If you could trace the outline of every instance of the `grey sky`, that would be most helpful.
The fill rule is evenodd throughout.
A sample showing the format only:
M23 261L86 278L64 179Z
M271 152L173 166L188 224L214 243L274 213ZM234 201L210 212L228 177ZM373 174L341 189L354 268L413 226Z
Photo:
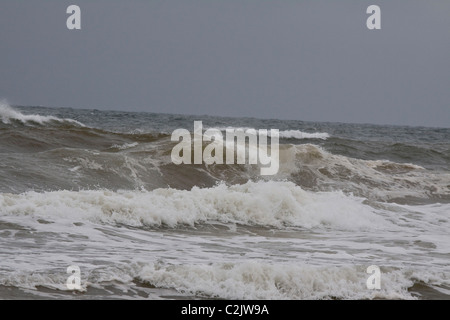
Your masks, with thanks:
M157 112L326 121L416 125L450 127L450 0L354 1L246 0L86 1L36 0L30 1L2 0L0 7L0 97L12 104ZM80 5L82 31L66 29L66 8L71 4ZM374 3L381 7L381 30L368 30L366 26L366 7Z

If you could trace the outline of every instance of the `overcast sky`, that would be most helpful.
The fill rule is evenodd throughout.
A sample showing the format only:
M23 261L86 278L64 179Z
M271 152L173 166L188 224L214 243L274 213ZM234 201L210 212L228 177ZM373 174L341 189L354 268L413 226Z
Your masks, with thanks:
M353 122L450 127L450 0L400 0L396 1L314 0L142 0L124 1L0 0L0 97L11 104L156 112L343 122ZM81 7L81 30L68 30L66 9L71 3ZM368 30L366 9L371 3L381 7L381 30Z

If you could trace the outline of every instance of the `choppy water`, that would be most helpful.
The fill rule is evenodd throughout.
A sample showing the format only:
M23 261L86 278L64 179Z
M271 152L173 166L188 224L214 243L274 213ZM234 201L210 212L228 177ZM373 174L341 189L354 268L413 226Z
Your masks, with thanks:
M0 297L5 299L74 297L83 298L216 298L239 299L392 299L450 299L450 129L271 120L228 118L34 107L12 107L0 104ZM174 165L170 156L174 143L170 141L171 132L179 127L193 131L193 120L201 120L205 128L280 129L280 170L276 176L260 176L258 165ZM76 264L81 270L81 292L71 292L66 285L66 268ZM367 269L372 264L381 268L381 290L371 290L366 287Z

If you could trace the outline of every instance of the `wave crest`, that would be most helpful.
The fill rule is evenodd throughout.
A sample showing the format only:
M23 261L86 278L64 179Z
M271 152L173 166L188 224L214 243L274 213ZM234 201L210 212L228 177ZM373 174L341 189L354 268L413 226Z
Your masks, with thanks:
M418 299L410 291L414 284L422 282L427 285L433 285L436 281L430 280L436 277L442 282L446 281L441 276L425 271L413 271L405 269L386 268L383 272L383 287L379 290L368 290L364 281L367 277L364 266L357 265L329 267L321 267L302 264L271 264L260 261L249 261L237 263L217 263L210 265L168 265L150 264L142 268L138 276L141 280L157 287L168 288L175 288L180 291L202 297L210 297L228 299L315 299Z
M53 116L44 116L36 114L26 115L16 110L4 102L0 102L0 118L3 124L10 124L14 122L19 122L25 125L36 124L42 125L52 123L71 123L69 124L85 127L82 123L72 119L63 119Z
M296 139L300 140L305 139L320 139L325 140L331 136L328 133L324 132L312 132L314 133L305 132L298 130L280 130L279 132L279 136L280 138L289 139ZM241 130L245 131L249 129L253 129L255 128L243 127L234 127L228 126L230 127L221 127L215 128L221 131L230 130ZM266 128L269 129L269 134L271 128ZM273 128L271 129L275 129L277 128Z
M292 138L297 139L320 139L325 140L331 136L328 133L324 132L319 132L309 133L298 130L282 130L284 131L280 131L280 138L284 138L288 139Z
M50 218L63 215L83 217L88 220L104 223L119 223L131 226L163 226L175 227L179 225L194 225L203 223L218 222L281 228L290 227L317 228L331 228L348 230L389 228L392 224L379 215L369 206L362 203L364 199L346 195L340 192L313 193L302 189L291 182L261 181L229 186L221 184L211 188L201 188L195 187L190 190L179 190L167 188L150 191L121 191L117 192L105 191L58 191L41 193L29 192L20 195L0 194L1 214L29 214Z

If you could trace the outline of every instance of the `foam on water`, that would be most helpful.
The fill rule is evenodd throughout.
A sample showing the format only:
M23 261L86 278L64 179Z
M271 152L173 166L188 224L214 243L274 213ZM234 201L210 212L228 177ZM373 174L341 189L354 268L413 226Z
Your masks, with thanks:
M85 126L83 124L75 120L71 119L63 119L53 116L44 116L36 114L25 115L11 107L7 104L3 102L0 102L0 117L1 121L5 124L9 124L13 121L18 121L24 124L32 124L34 123L42 125L53 122L65 122L73 124L80 126Z
M25 289L38 296L48 294L39 287L61 292L66 291L67 265L79 264L82 271L82 289L87 295L96 292L112 297L107 288L115 287L120 297L130 297L138 282L144 282L152 288L171 290L182 297L241 299L413 299L417 297L411 290L415 284L422 284L445 293L450 287L450 271L447 265L449 246L447 231L450 226L448 205L407 206L395 204L377 204L376 209L364 203L363 199L336 193L319 193L307 192L289 182L259 182L231 186L221 185L211 188L195 188L189 191L162 189L151 191L62 191L38 193L0 194L0 257L2 264L0 271L0 285ZM369 290L366 286L366 267L372 264L381 265L381 290Z
M156 264L146 265L139 274L140 278L155 286L166 288L176 288L180 291L200 296L230 299L330 299L334 298L343 299L412 299L416 298L407 290L416 282L421 281L427 284L450 284L448 279L449 273L434 273L423 270L419 272L405 269L401 270L389 268L382 270L382 285L380 290L369 290L366 285L367 274L365 266L347 266L325 267L311 266L300 263L296 264L272 264L260 261L247 261L240 263L227 263L207 265L181 265L163 266Z
M317 132L311 133L303 132L299 130L282 130L284 131L280 131L280 138L284 138L305 139L320 139L325 140L331 136L328 133L324 132Z
M132 148L137 146L140 143L135 142L133 143L127 143L120 145L115 144L110 147L112 149L124 150Z
M191 225L211 221L229 222L250 225L281 227L290 226L310 228L323 227L349 230L387 228L393 225L368 205L363 204L364 199L346 195L341 192L330 192L316 193L305 191L291 182L260 181L230 186L223 184L210 188L201 188L195 187L191 190L161 189L150 191L121 191L117 192L105 191L60 191L39 193L29 192L20 195L0 194L0 213L5 214L34 215L50 217L63 215L97 220L105 222L118 222L134 226L145 225L153 226L166 225L172 227L179 225Z
M448 172L448 130L421 130L402 128L324 124L292 121L208 118L210 123L267 129L279 125L281 137L297 144L280 144L280 170L276 176L260 177L258 165L219 165L175 166L170 160L170 133L176 126L189 128L196 117L65 109L26 108L14 109L3 103L0 107L1 154L0 233L0 297L58 297L69 294L65 285L68 265L78 264L82 271L82 296L117 297L162 297L164 293L180 297L255 299L412 299L418 297L416 289L447 297L450 291L450 242L448 236L450 225L450 176ZM381 267L381 290L368 290L366 267L373 264ZM386 133L400 145L386 143ZM304 139L314 139L315 144L302 144ZM258 150L248 145L245 152ZM73 118L89 125L85 128ZM399 153L395 146L405 147Z
M440 291L446 291L442 286L450 286L449 272L437 272L424 269L417 270L386 267L381 268L381 289L371 290L367 288L366 281L369 276L366 272L367 266L359 265L323 266L315 266L302 263L270 263L258 260L246 260L248 261L204 264L169 264L160 262L148 263L135 263L104 268L96 268L84 273L80 291L87 293L93 288L104 290L105 286L122 288L123 294L132 289L136 280L160 289L172 289L182 297L188 297L253 300L264 299L297 299L417 299L421 295L410 290L417 283L433 287ZM69 291L65 283L68 276L54 269L54 273L40 273L12 272L6 277L0 278L0 285L32 290L42 287L60 291Z
M398 163L386 160L363 160L330 153L323 148L313 144L304 144L300 145L293 145L285 150L280 151L280 170L285 176L289 174L300 185L313 185L314 190L340 189L367 198L386 201L399 198L414 197L425 199L432 198L450 199L450 190L449 186L450 174L446 172L434 172L417 165L409 163Z
M279 132L279 136L280 138L291 139L300 139L298 140L307 139L320 139L325 140L331 136L326 132L312 132L312 133L299 130L295 130L291 129L292 130L280 130ZM256 133L258 133L258 128L242 127L234 127L230 126L228 127L217 127L216 129L221 130L219 131L232 130L239 130L246 131L250 129L254 129L257 130ZM270 134L270 129L277 129L275 128L265 128L263 129L267 129L269 136ZM209 128L204 128L207 129Z

